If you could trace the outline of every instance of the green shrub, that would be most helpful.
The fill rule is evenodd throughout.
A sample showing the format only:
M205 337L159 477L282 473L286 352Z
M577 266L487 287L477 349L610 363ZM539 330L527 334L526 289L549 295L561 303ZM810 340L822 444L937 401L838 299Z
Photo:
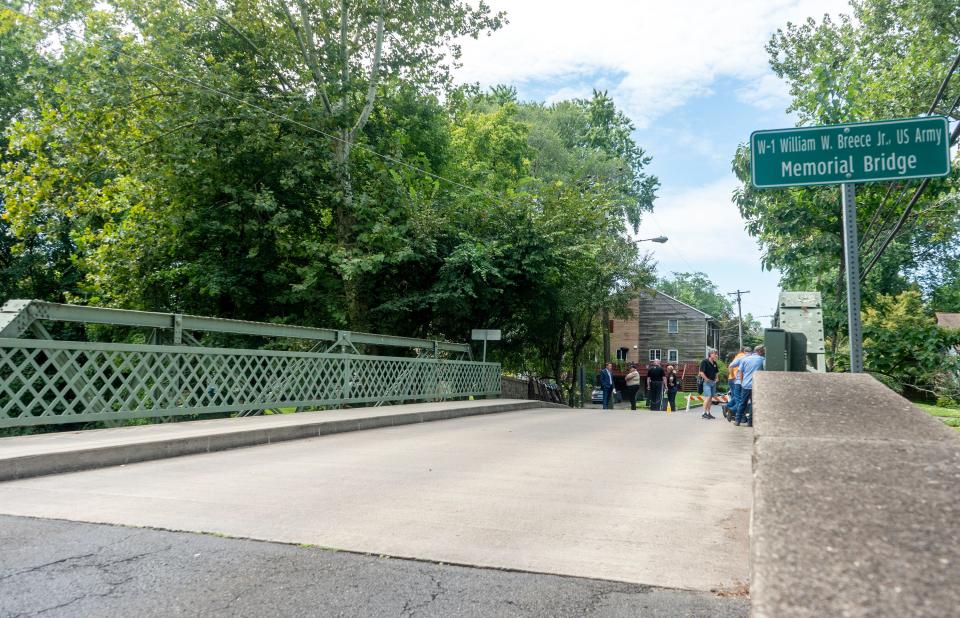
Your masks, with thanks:
M958 402L951 397L946 395L943 395L936 398L936 407L951 408L955 408L959 407Z

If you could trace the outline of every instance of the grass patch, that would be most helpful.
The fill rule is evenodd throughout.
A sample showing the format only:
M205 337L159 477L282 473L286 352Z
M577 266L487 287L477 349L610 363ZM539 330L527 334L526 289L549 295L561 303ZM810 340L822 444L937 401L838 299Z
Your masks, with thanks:
M282 407L276 409L264 410L263 415L287 414L292 414L296 413L297 407Z
M949 417L960 418L960 409L954 408L949 408L926 404L918 403L914 403L914 405L934 416L943 417Z
M960 432L960 409L956 408L947 408L928 404L914 403L914 405L931 415L937 417L947 425L954 428Z

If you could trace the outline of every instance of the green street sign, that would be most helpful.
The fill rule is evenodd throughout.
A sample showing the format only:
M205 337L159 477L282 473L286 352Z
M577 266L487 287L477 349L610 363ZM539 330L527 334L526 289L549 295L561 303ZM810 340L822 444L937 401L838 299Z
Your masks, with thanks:
M837 125L758 131L750 134L752 181L755 187L766 188L826 184L856 183L947 176L950 172L950 135L947 117L942 116L926 117Z

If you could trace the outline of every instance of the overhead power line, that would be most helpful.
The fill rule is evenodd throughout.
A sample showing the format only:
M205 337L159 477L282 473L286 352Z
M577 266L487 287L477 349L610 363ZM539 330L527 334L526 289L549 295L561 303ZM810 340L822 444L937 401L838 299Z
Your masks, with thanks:
M924 178L919 184L896 224L865 267L860 271L860 282L864 280L903 226L923 192L930 183L930 178ZM958 53L953 63L945 76L927 113L929 115L934 113L945 93L951 79L960 64L960 53ZM957 124L950 137L950 147L954 144L960 136L960 123ZM958 96L950 112L953 113L960 101L960 96Z
M883 213L888 199L895 184L890 183L885 194L860 240L861 253L865 253L872 250L880 239L882 235L882 229L878 229L869 242L867 241L874 224L882 220L881 214ZM908 184L904 184L895 202L893 203L892 212L896 212L898 207L902 202L909 188ZM946 115L950 118L960 105L960 95L958 95L954 101ZM951 141L955 141L954 137Z
M861 238L861 245L860 254L864 255L876 248L877 244L883 236L884 224L879 222L886 221L888 217L884 210L886 203L886 196L878 208L873 219L871 221L871 225ZM895 201L890 206L890 212L895 213L900 206L911 187L908 180L903 185ZM867 233L872 226L874 219L880 224L871 238L867 241ZM894 186L892 182L890 188Z
M867 238L869 237L874 225L880 221L880 216L896 184L893 182L888 183L887 189L884 195L864 231L861 237L858 245L862 254L870 249L867 245ZM907 188L905 183L900 196L898 202L902 199L902 195L906 192ZM879 230L874 237L874 241L880 236ZM875 243L871 242L871 246Z
M894 227L866 266L861 272L860 280L863 281L874 266L879 260L883 253L903 226L907 219L923 192L930 183L930 178L924 178L919 185L913 195ZM959 122L951 134L950 141L951 146L955 143L960 135L960 124Z
M934 113L945 92L951 78L954 73L960 65L960 53L958 53L950 69L944 78L932 103L927 113L929 115Z

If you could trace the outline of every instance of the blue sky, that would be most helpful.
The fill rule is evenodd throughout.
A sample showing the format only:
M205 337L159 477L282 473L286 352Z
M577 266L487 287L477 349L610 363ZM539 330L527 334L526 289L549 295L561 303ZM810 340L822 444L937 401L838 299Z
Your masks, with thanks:
M465 42L460 80L488 85L503 83L515 86L521 99L547 101L588 96L593 89L607 90L637 127L636 140L654 159L648 170L661 180L661 189L652 214L643 221L638 238L666 235L671 239L665 245L649 244L661 276L674 271L705 271L722 291L751 290L744 298L744 312L766 317L774 312L779 289L777 273L762 271L758 244L744 232L741 216L729 198L737 183L729 165L738 144L747 140L753 130L792 126L795 120L784 111L789 103L786 87L770 71L764 46L776 29L806 18L848 11L846 0L685 0L669 2L605 0L501 0L490 2L494 9L506 11L510 24L491 36Z

